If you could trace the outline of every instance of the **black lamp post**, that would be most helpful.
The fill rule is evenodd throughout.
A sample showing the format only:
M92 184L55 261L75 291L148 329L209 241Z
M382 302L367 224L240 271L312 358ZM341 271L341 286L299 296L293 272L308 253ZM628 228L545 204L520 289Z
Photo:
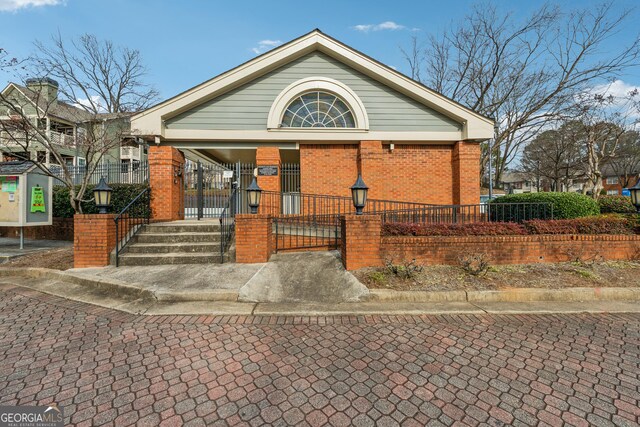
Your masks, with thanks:
M639 214L640 212L640 179L639 177L638 181L635 186L629 189L632 203L635 207L637 210Z
M258 186L255 176L247 189L248 199L248 203L251 210L251 214L258 214L258 209L260 202L262 189Z
M93 189L95 204L98 209L100 214L106 214L108 209L111 204L111 199L112 189L107 184L104 177L102 177L98 185Z
M355 183L351 188L353 203L356 210L356 215L363 215L363 210L366 204L367 198L368 186L364 182L360 173Z

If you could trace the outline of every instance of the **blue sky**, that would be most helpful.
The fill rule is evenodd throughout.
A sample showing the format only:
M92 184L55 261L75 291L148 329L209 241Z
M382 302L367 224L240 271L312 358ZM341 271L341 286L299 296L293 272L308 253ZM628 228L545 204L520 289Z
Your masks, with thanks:
M460 20L473 2L465 0L444 1L331 1L313 2L266 0L256 1L134 0L0 0L0 45L14 56L25 57L31 52L33 39L47 41L52 33L60 31L66 39L88 32L141 51L149 70L148 80L158 88L163 99L172 96L243 62L279 42L285 42L317 28L353 47L403 72L408 71L399 46L409 47L411 35L423 37L431 33L440 33L450 21ZM630 43L638 30L633 24L640 16L640 11L634 10L633 16L615 38L609 40L605 49ZM535 0L522 1L496 1L500 8L524 16L544 2ZM640 86L640 69L635 69L622 78L627 85ZM564 7L598 5L599 1L562 1ZM636 6L637 1L616 1L615 6L619 10ZM7 76L0 76L0 86L5 87Z

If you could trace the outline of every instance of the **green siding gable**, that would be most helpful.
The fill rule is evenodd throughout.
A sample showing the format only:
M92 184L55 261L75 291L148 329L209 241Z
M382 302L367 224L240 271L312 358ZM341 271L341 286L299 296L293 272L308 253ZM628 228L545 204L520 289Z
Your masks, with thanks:
M228 130L262 130L266 128L268 114L272 104L281 91L294 82L304 78L318 76L327 77L337 80L350 87L362 101L368 114L370 131L458 131L462 128L460 124L438 112L396 91L323 53L314 52L293 61L250 82L167 120L165 124L167 129Z

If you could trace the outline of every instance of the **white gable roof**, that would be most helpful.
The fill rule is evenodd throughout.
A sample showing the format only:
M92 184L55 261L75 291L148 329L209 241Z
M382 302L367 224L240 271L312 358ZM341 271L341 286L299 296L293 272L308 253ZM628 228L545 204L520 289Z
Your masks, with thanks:
M136 115L132 119L132 128L138 134L172 139L178 135L177 131L169 131L164 128L164 120L168 119L246 83L297 58L317 50L328 55L398 91L449 117L462 124L462 131L458 137L464 140L485 140L493 137L493 121L459 104L415 81L330 37L317 29L303 36L268 52ZM182 133L194 139L207 139L206 135Z

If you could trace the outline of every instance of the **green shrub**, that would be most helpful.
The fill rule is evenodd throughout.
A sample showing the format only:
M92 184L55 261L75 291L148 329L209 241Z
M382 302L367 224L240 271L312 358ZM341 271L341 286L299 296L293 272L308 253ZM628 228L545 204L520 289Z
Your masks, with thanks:
M600 209L601 214L613 213L630 214L636 213L636 209L631 202L631 198L627 196L615 195L609 195L605 196L601 196L598 200L598 204Z
M621 235L640 234L640 215L624 215L616 214L559 220L533 220L525 221L521 224L513 223L486 222L459 224L400 223L385 223L382 227L383 236L509 236L555 234L580 234L587 235L608 234Z
M507 209L506 205L501 211L498 206L502 204L519 203L549 203L553 204L553 215L554 219L567 219L585 217L599 214L600 210L596 201L588 196L576 193L544 192L532 193L514 194L502 196L495 199L490 202L491 208L491 219L495 221L517 222L530 219L546 219L549 217L539 215L540 207L535 205L527 207L523 205L514 209Z
M139 194L148 186L145 184L109 184L113 191L111 213L118 213L123 209ZM58 217L71 218L74 214L69 198L69 191L67 187L63 186L53 186L53 216ZM82 209L84 214L92 214L99 213L93 200L93 191L94 185L88 187L84 198L90 200L82 203Z

